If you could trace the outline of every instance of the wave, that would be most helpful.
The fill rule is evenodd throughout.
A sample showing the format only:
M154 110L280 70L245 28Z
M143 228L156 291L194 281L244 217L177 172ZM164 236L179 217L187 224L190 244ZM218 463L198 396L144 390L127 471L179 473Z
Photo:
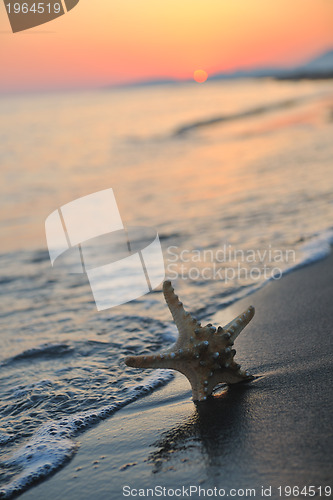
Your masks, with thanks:
M168 370L157 370L151 375L143 379L141 383L130 389L124 389L124 399L102 407L96 410L91 410L64 417L60 420L50 421L40 427L25 445L16 450L11 458L4 463L5 467L18 467L22 469L19 475L11 482L0 489L0 498L9 498L25 490L31 485L49 475L71 458L79 447L71 438L79 433L113 414L134 401L150 393L155 389L168 383L174 376L173 372Z
M213 125L220 123L239 120L268 113L272 111L284 109L296 106L307 100L312 99L313 95L309 97L295 98L271 103L267 105L261 106L238 112L225 115L221 115L189 123L179 127L171 135L175 137L183 135L196 129Z
M333 228L329 228L321 233L315 235L309 240L300 245L299 249L301 256L298 262L283 270L283 272L277 277L271 277L264 281L255 284L251 286L247 286L232 293L219 300L220 304L226 307L252 294L263 287L269 282L280 279L287 274L323 259L330 254L333 243Z
M66 343L46 343L39 346L28 349L10 358L3 361L0 365L5 366L17 361L31 360L32 358L45 357L55 357L64 355L72 352L73 348Z

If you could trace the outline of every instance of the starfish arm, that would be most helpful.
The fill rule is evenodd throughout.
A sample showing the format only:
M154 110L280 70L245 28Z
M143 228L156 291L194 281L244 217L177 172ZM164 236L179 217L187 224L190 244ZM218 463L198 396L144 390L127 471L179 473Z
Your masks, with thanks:
M170 349L164 350L160 352L155 355L144 355L128 356L123 360L127 366L138 368L158 368L173 369L184 373L182 366L189 367L192 365L188 361L192 361L193 353L188 349L185 351L181 350L175 351L172 346Z
M138 368L156 368L175 369L174 362L172 355L165 353L153 355L148 355L128 356L123 360L127 366Z
M179 333L178 339L175 345L176 348L180 348L187 343L192 335L193 335L196 328L200 327L200 323L189 313L185 311L182 302L180 302L178 297L175 293L170 281L165 281L163 284L163 291L166 302L170 310Z
M255 308L252 306L248 306L250 307L232 321L225 326L224 326L223 330L226 331L231 334L231 335L230 339L233 343L235 340L241 332L250 321L253 317L255 312Z

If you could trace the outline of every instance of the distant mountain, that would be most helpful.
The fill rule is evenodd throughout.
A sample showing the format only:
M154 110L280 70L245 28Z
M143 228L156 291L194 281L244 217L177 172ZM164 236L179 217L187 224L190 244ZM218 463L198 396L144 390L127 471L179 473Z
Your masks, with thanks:
M333 49L323 53L303 64L293 68L275 67L263 67L248 69L241 69L227 73L223 72L208 76L210 81L247 78L263 78L268 77L276 79L289 79L293 80L304 79L324 79L333 78ZM126 84L112 85L105 86L104 90L119 88L124 88L141 87L163 85L180 85L194 80L181 80L162 78L158 79L132 82Z
M333 49L323 53L318 56L299 66L293 68L273 67L263 67L251 69L239 70L228 73L219 73L210 77L210 80L244 78L255 78L270 77L280 79L306 79L333 78Z
M119 84L107 85L102 88L103 90L118 89L116 88L126 89L126 88L130 89L133 87L144 87L164 85L174 85L182 83L178 80L174 79L153 79L151 80L142 80L131 82Z
M309 68L313 70L322 71L332 70L333 68L333 49L332 49L320 55L314 59L313 59L303 66L303 68Z
M285 78L302 79L300 78L333 78L333 50L329 50L304 64L300 66L290 70L284 77Z
M132 86L133 85L137 87L143 87L153 85L160 85L175 84L179 83L179 81L174 79L156 79L152 80L143 80L128 84L128 86Z

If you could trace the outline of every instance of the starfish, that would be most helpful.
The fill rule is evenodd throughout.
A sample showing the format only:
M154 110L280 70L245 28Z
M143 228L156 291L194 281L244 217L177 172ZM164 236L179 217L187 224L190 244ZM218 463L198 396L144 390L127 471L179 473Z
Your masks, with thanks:
M164 297L173 317L179 333L176 343L169 348L155 355L147 355L129 356L125 358L125 363L129 366L139 368L161 368L177 370L186 376L191 384L193 401L204 401L213 391L216 386L221 383L232 384L252 380L253 376L247 371L243 370L234 360L236 352L232 347L236 338L253 317L255 311L253 305L225 326L216 328L210 324L203 326L190 313L185 311L184 307L175 293L170 281L164 281L163 286Z

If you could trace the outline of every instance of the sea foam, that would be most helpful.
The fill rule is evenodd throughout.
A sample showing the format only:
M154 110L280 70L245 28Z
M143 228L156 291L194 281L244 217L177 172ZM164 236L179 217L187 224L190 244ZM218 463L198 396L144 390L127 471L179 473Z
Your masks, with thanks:
M45 477L58 468L73 456L78 446L71 438L77 433L110 416L122 408L157 388L166 384L174 377L173 372L169 370L156 370L153 374L145 378L142 382L130 389L124 391L124 397L122 401L113 403L94 410L90 410L65 417L60 420L52 420L42 425L29 440L26 444L17 449L6 463L7 466L18 466L23 469L15 479L0 489L0 498L9 498L13 495L25 490L33 483Z

